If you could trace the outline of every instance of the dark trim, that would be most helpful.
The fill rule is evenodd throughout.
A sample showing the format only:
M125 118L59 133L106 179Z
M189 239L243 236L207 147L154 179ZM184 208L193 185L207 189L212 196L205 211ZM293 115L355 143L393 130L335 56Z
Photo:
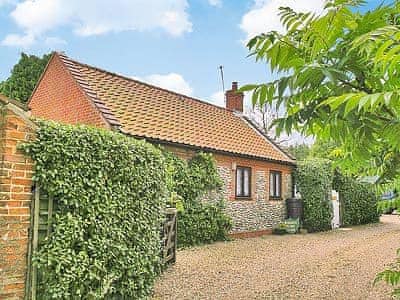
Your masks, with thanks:
M259 133L265 138L279 150L285 155L289 158L295 161L296 161L296 158L289 153L289 152L285 150L274 141L266 134L251 120L247 117L243 115L243 118L258 131L257 132Z
M269 173L269 195L270 199L277 200L282 200L282 172L280 171L274 170L270 170ZM279 181L279 196L273 195L271 195L271 191L276 191L275 190L276 182L276 175L279 175L280 180ZM273 180L273 190L271 188L271 175L274 175Z
M251 188L252 184L252 168L250 167L240 166L236 166L235 175L235 197L236 199L247 200L251 200L252 190ZM248 170L249 172L249 194L247 195L238 195L237 192L237 183L238 171L239 169L244 170ZM244 191L244 186L245 188L244 181L244 176L242 176L242 191Z
M207 147L203 147L187 144L175 142L167 141L156 138L150 138L143 136L134 135L124 131L121 128L120 131L126 135L131 136L138 139L143 139L149 142L158 144L171 146L194 150L195 151L201 151L208 152L225 155L230 156L250 159L270 162L293 167L297 166L295 162L284 161L261 157L251 155L232 152L227 151L223 150L219 150Z

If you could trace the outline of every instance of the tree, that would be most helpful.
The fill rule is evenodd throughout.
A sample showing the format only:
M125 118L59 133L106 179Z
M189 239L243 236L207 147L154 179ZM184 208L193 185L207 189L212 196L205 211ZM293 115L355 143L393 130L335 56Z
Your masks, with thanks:
M310 157L316 157L321 158L328 159L333 161L339 155L341 154L336 150L339 148L338 144L332 141L328 141L320 139L317 139L313 145L311 147L309 153Z
M292 154L298 161L304 160L310 155L310 151L311 149L309 145L305 144L298 144L294 145L290 145L287 149L291 155Z
M266 104L261 106L257 104L247 109L246 115L262 132L272 139L276 143L280 145L284 143L288 140L287 137L277 136L275 126L273 125L274 121L278 118L278 113L270 106Z
M331 0L326 2L325 9L321 15L309 13L299 13L287 7L280 8L281 21L286 31L281 33L275 31L258 35L249 41L248 48L257 61L267 62L273 72L277 73L277 79L267 83L242 87L242 91L253 91L253 104L264 105L284 106L286 114L275 122L278 133L297 130L306 135L311 134L322 140L327 140L340 145L341 167L351 172L367 173L398 181L400 161L400 140L398 136L400 127L400 1L387 5L381 5L374 9L362 14L359 9L365 2L361 0ZM395 285L400 284L400 272L392 271L384 273L381 278ZM396 288L395 293L400 294L400 290Z
M270 135L271 136L275 136L275 131L273 127L272 129L272 124L275 119L277 118L277 114L271 107L267 105L263 105L261 106L257 104L256 105L250 108L247 112L248 117L259 126L260 129L265 133Z
M1 93L15 100L25 103L27 102L41 75L44 70L51 55L52 54L47 54L40 57L33 55L28 55L22 52L20 59L16 65L12 69L10 77L0 84L0 93Z
M249 41L248 46L252 54L258 61L262 60L268 63L272 71L277 73L279 79L259 85L248 85L242 88L243 91L253 90L252 100L254 104L262 105L266 104L285 107L286 114L275 121L278 133L297 130L306 135L312 134L321 139L332 139L342 146L344 167L350 168L354 171L366 170L371 165L381 173L389 172L394 177L397 173L387 169L385 162L389 159L398 166L400 142L396 134L400 130L399 109L400 63L400 50L399 3L379 7L364 14L357 12L362 0L336 0L327 2L324 13L319 16L309 13L298 13L287 7L280 9L282 23L286 29L286 33L271 32L259 35Z

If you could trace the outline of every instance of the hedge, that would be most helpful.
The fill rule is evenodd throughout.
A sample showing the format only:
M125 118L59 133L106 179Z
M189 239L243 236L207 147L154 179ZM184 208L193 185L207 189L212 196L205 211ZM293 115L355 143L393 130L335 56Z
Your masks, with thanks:
M178 212L178 248L186 247L219 241L226 240L228 233L232 226L232 221L226 214L224 210L224 203L222 200L215 203L209 203L201 201L201 197L211 190L219 190L222 186L222 181L220 177L214 160L211 154L199 153L188 161L183 160L169 152L164 152L167 161L169 173L172 178L170 186L170 192L178 195L183 203L183 209Z
M379 213L377 207L377 197L373 190L371 185L359 182L358 180L350 176L346 176L335 170L335 175L333 181L333 188L339 192L341 206L341 217L343 225L357 225L378 222L379 220Z
M295 172L295 179L303 200L303 209L304 213L303 218L303 227L310 232L324 231L331 229L332 211L332 205L330 199L330 195L332 188L332 179L333 175L331 169L331 165L329 160L321 159L313 159L298 162L296 171Z
M40 184L42 190L54 197L58 204L52 228L52 232L38 252L34 254L34 262L38 267L40 274L39 299L145 299L151 294L153 283L160 270L160 225L166 197L166 183L165 160L162 152L149 144L114 132L82 126L59 125L51 122L39 122L37 140L23 147L26 153L32 157L36 166L34 180Z

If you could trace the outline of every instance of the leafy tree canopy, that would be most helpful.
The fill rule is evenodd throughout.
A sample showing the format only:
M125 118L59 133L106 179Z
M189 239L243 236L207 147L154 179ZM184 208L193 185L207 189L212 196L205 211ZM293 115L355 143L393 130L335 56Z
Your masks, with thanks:
M277 132L297 130L307 135L313 134L321 139L331 139L341 146L341 165L351 171L379 172L383 176L392 177L396 176L400 160L400 140L397 135L400 130L400 75L400 22L399 18L400 4L397 0L391 5L382 5L363 14L359 9L365 2L360 0L331 0L326 3L324 12L320 15L309 13L299 13L287 7L281 7L280 12L281 20L286 33L270 32L258 35L249 41L248 47L256 60L266 62L278 78L268 83L244 86L242 90L253 91L252 103L260 105L267 104L286 107L286 115L276 120Z
M27 102L41 75L51 55L52 54L47 54L40 57L33 55L28 55L22 52L20 59L16 65L12 69L10 77L0 84L0 93L1 93L15 100L17 100L23 103Z
M292 154L296 159L296 160L301 161L299 160L304 160L309 156L310 152L310 146L306 144L298 144L294 145L290 145L287 149L291 155Z
M342 168L352 172L362 172L380 176L399 184L400 164L400 10L400 1L396 0L364 13L360 12L360 8L365 2L361 0L328 0L322 14L299 13L288 7L282 7L280 11L281 21L285 29L284 34L274 31L258 35L249 41L248 48L257 61L265 61L277 75L277 79L263 84L247 85L241 91L253 91L252 104L284 106L286 115L276 120L277 132L298 130L307 135L313 134L320 139L331 140L341 148L335 152L343 158L338 161ZM395 287L394 294L400 297L400 272L397 268L380 273L377 280L384 280Z

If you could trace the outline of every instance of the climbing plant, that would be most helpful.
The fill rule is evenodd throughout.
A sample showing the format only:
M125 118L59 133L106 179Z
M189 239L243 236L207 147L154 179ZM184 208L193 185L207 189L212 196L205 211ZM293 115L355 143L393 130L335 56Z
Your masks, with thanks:
M166 196L166 182L165 159L160 151L148 143L130 138L118 133L84 126L72 126L40 121L37 133L37 139L23 146L24 151L31 156L35 163L35 172L34 179L40 186L42 191L52 196L58 204L52 224L52 231L34 257L40 275L39 290L39 299L147 299L151 292L154 281L160 270L160 228Z
M341 218L343 225L357 225L378 222L379 220L379 213L377 207L377 197L371 185L364 183L362 183L354 177L341 174L337 169L336 169L333 180L333 188L339 192L340 200L342 207L341 211L343 214Z
M209 243L220 240L225 240L232 225L231 220L226 214L224 210L224 204L222 200L212 203L201 201L201 198L211 191L218 191L222 186L222 181L220 177L214 160L211 154L199 153L188 161L183 160L169 152L165 152L165 156L168 164L168 169L172 171L171 175L174 183L172 187L172 192L180 196L183 202L183 209L180 210L178 216L178 247L186 247L200 244Z
M330 194L332 187L332 172L330 162L329 160L321 159L312 159L299 162L295 174L295 179L302 197L304 206L303 227L307 229L310 232L323 231L331 229L332 211L332 205L330 199Z

